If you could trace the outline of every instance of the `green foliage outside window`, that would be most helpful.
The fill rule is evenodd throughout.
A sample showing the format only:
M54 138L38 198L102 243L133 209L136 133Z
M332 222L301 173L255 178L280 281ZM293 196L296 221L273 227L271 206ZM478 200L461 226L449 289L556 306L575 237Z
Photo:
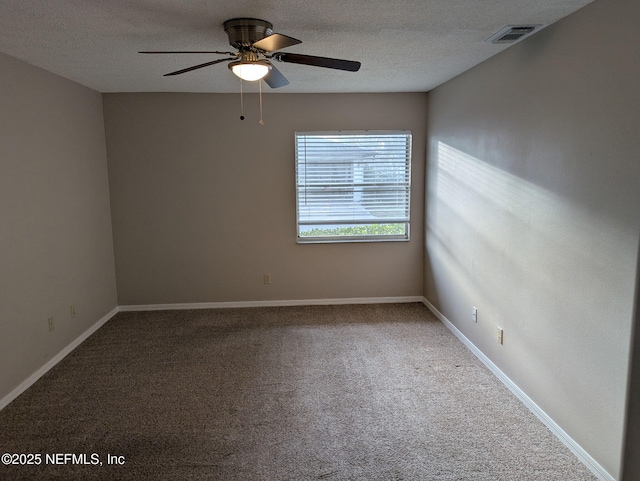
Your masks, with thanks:
M318 236L322 237L329 236L347 236L370 235L404 235L405 233L403 224L375 224L373 225L368 225L346 226L327 228L315 228L303 231L299 234L303 237L311 237Z

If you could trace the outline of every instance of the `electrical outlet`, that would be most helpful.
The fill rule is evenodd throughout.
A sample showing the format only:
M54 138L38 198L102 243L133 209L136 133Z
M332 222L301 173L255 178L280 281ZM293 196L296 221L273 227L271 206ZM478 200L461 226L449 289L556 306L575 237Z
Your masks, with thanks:
M477 308L474 306L472 309L472 316L473 322L477 322Z
M76 309L74 305L71 305L70 308L70 314L73 319L76 315Z
M263 275L263 283L266 284L271 284L271 275L270 273L266 273L264 274Z
M48 326L49 332L50 332L54 331L55 327L54 323L54 319L53 317L49 317L48 320Z
M503 342L503 329L499 328L498 327L498 331L497 338L498 341L502 346Z

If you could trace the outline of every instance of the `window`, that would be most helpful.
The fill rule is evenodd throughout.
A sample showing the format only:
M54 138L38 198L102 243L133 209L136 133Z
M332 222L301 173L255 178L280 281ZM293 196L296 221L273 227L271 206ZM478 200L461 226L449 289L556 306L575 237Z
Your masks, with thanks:
M409 239L410 176L411 154L411 133L407 131L364 131L360 132L297 132L295 136L296 158L297 237L299 243L325 242L398 241Z

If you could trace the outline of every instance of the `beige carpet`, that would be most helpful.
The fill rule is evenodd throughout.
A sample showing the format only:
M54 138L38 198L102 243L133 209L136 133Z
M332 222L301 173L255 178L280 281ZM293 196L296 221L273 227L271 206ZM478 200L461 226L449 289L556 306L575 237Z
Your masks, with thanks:
M596 478L421 304L289 307L120 313L0 413L0 453L41 453L41 465L0 466L0 480L28 479L290 480L592 480ZM107 464L108 455L120 456L125 465ZM59 454L86 454L86 458L63 457ZM73 462L101 462L103 466Z

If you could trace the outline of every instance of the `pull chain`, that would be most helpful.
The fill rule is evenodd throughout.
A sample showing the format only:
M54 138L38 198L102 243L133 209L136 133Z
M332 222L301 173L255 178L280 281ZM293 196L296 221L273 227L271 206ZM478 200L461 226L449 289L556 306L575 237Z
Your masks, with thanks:
M244 120L244 115L243 96L243 81L240 77L240 91L241 109L241 113L240 120Z
M262 97L262 80L258 80L259 84L259 93L260 113L260 118L259 123L260 125L264 125L263 116Z
M259 97L260 117L259 124L264 126L263 115L262 89L262 80L258 80L259 84ZM240 121L245 119L244 113L243 92L243 81L244 80L240 79L240 96L241 110Z

